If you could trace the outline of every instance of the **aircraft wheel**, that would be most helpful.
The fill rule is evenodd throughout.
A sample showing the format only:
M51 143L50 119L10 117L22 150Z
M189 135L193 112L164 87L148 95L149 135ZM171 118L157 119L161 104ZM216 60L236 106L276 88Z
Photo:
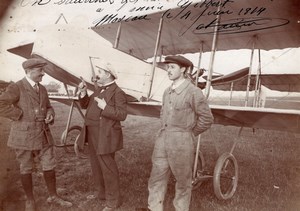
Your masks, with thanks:
M193 178L192 185L192 190L195 190L200 187L203 182L204 181L199 179L204 173L203 174L204 170L203 171L204 163L204 158L203 153L199 150L197 166L196 171L196 176L197 177Z
M231 198L234 194L236 190L238 182L238 165L236 160L234 156L230 153L223 153L219 158L216 163L216 165L214 169L213 182L214 192L218 199L226 200Z
M62 140L65 151L69 153L70 152L75 152L74 150L74 146L75 142L79 136L80 133L82 128L79 126L76 125L69 128L67 133L66 135L66 130L63 132L61 140ZM63 137L67 136L66 137L66 138Z

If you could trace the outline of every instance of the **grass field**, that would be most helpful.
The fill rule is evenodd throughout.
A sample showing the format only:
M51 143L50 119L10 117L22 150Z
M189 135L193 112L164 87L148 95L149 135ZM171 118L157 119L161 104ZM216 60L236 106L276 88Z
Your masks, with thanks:
M190 210L195 211L203 210L240 211L264 210L293 211L300 210L300 137L289 133L273 131L245 129L242 134L242 138L233 153L239 164L239 181L237 191L231 199L224 201L218 200L214 194L212 181L208 180L193 192ZM129 116L123 123L124 141L124 149L117 153L116 157L120 171L121 185L121 192L123 203L118 211L134 211L136 207L145 207L147 203L147 183L151 168L151 155L156 134L159 128L159 120L154 118ZM87 211L101 210L101 206L95 201L86 197L94 192L92 181L90 165L88 159L78 159L74 154L65 152L63 148L57 147L57 185L59 194L74 203L73 208L63 209L54 205L46 204L47 192L46 187L40 172L38 171L34 174L35 194L38 210L43 211ZM208 171L212 172L216 161L223 152L229 151L239 128L216 125L202 135L201 147L206 161ZM0 209L7 211L16 211L24 209L24 196L16 167L6 173L8 183L2 201ZM53 102L56 113L56 120L51 129L54 137L58 144L66 123L69 107ZM174 194L174 180L170 179L165 204L165 211L173 211L172 201ZM2 127L9 127L9 124L1 124L1 144L6 143L8 130ZM82 124L81 116L75 111L71 125ZM0 161L16 165L10 157Z

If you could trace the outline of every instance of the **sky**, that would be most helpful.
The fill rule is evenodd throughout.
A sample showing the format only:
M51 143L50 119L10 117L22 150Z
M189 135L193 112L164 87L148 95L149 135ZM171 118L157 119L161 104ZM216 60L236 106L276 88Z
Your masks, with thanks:
M26 43L34 41L35 35L35 31L41 27L47 25L56 23L61 14L65 17L68 23L75 22L84 26L92 26L95 19L107 14L116 12L120 15L127 14L129 10L140 5L146 5L155 8L149 12L155 12L155 9L162 8L168 8L176 6L179 0L124 0L120 1L108 0L103 0L97 3L73 3L77 0L19 0L13 2L10 6L0 24L0 80L11 81L16 81L24 77L24 71L21 65L24 59L8 52L7 49ZM266 51L261 51L262 65L262 74L273 73L279 74L284 73L300 73L300 69L298 61L300 57L300 48L287 49ZM230 51L218 51L215 57L214 70L216 73L227 74L250 65L250 60L251 50L232 50ZM201 62L201 67L207 69L209 64L210 53L204 53ZM192 60L195 66L198 64L198 54L187 54L186 57ZM253 64L254 72L258 66L257 51L255 54L255 61ZM43 82L47 83L54 80L47 76ZM64 19L60 18L59 23L65 23ZM34 3L39 2L40 5Z

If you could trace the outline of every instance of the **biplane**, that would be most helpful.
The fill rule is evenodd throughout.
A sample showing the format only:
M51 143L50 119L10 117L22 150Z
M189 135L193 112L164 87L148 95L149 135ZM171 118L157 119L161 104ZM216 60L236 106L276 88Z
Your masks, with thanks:
M100 58L108 61L117 69L118 78L116 82L128 95L128 110L129 114L153 117L159 117L163 91L170 85L166 72L159 64L163 56L174 54L199 53L198 71L201 65L201 53L206 52L211 52L211 56L205 88L205 94L209 99L210 87L215 85L226 86L246 78L246 95L244 107L230 106L210 105L215 119L215 124L236 126L241 128L238 137L241 135L242 128L246 127L285 131L300 133L300 110L249 107L248 102L248 93L252 86L257 91L263 82L260 78L260 74L255 75L255 80L250 76L254 69L252 65L254 51L261 49L267 50L300 47L299 15L298 10L299 4L296 0L282 1L259 0L219 1L210 0L194 3L187 1L178 1L178 7L146 15L137 20L103 19L92 27L88 28L70 24L61 25L57 24L47 26L38 30L36 38L34 42L8 49L8 51L27 58L33 56L45 59L48 63L45 72L65 84L76 87L83 78L87 83L88 89L95 90L95 86L91 81L94 66L93 61ZM213 175L204 175L204 160L200 148L200 137L199 135L195 158L193 186L197 186L207 179L213 179L214 191L218 199L230 199L236 191L238 180L238 165L233 153L237 141L235 141L230 151L221 155L216 163ZM250 66L238 71L233 74L213 79L212 74L215 54L220 50L230 50L233 49L252 49L250 61ZM80 130L79 126L69 127L73 108L76 104L76 97L51 97L57 101L71 105L70 113L66 129L62 137L65 143L68 135L73 129ZM299 92L299 76L297 73L294 84L293 90ZM284 84L280 81L281 90L289 91L291 84ZM199 85L197 71L194 85ZM148 58L152 58L153 63L145 62Z

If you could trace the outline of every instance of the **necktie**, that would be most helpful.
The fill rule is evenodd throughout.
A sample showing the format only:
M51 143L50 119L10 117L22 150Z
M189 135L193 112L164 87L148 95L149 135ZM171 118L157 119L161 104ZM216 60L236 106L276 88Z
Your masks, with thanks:
M109 88L110 85L106 85L108 86L101 86L100 89L100 93L104 92L105 90Z
M37 82L33 87L36 93L38 94L39 92L39 87Z

